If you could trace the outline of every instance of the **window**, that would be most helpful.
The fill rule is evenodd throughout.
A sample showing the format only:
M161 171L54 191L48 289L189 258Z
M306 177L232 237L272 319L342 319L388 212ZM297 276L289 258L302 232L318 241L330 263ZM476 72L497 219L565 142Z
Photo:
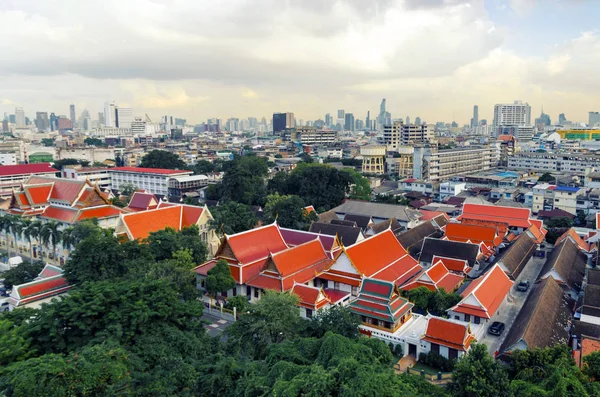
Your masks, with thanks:
M339 289L340 285L339 286L339 282L334 282L334 289Z
M235 286L232 291L232 296L237 296L237 286Z
M313 312L311 309L306 309L306 317L308 318L312 318Z
M358 294L358 288L356 286L352 286L351 288L351 292L352 296L357 296Z
M465 314L465 320L463 321L468 322L470 321L470 316L469 314Z
M259 293L257 288L255 288L254 291L254 298L259 298Z
M474 323L476 324L480 324L480 317L476 316L474 316Z

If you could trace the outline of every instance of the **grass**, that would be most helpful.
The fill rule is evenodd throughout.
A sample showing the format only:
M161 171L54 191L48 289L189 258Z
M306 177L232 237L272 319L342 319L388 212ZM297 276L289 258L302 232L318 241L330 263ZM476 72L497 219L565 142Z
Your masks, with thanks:
M422 370L426 373L424 374L433 375L437 375L439 371L435 369L425 365L417 361L411 369L412 370L420 371Z

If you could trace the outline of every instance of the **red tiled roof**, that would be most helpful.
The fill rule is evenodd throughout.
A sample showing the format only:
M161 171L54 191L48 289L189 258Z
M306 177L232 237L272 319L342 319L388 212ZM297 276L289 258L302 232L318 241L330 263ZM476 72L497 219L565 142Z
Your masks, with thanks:
M262 258L266 258L272 253L276 253L288 248L279 231L278 227L275 223L229 236L226 236L227 242L234 253L239 262L243 264L250 264Z
M450 219L448 215L444 212L438 211L434 211L420 209L422 216L418 219L424 221L428 221L433 219L441 215L445 217L448 221Z
M147 238L151 232L162 230L168 227L172 228L176 230L180 230L181 220L181 208L175 207L167 207L169 208L158 209L127 214L122 214L122 219L134 240Z
M532 224L529 229L528 229L533 236L537 244L540 244L544 242L546 232L548 232L544 229L540 230L537 225L537 223L534 223L532 219Z
M77 209L57 207L58 206L48 206L44 211L41 216L44 218L49 218L61 222L69 223L73 223L78 212Z
M122 172L143 173L169 175L181 174L188 173L192 173L192 171L186 170L177 170L154 168L132 167L116 167L109 169L109 172Z
M282 291L281 279L279 278L266 275L262 274L258 274L256 277L252 278L246 282L246 284L253 287L267 290Z
M448 258L436 256L434 255L432 258L432 263L436 263L440 260L448 270L456 272L465 272L465 269L468 269L468 261L459 259Z
M331 260L324 250L319 240L314 240L301 245L274 253L271 257L279 273L282 277L286 277L303 269L324 261L330 262Z
M67 286L68 284L67 280L63 277L54 277L50 278L44 279L38 281L34 281L17 287L19 295L21 299L27 298L42 293L59 288Z
M497 263L485 274L472 282L462 293L463 300L457 304L454 308L449 309L449 311L462 312L472 305L465 302L470 301L471 296L475 297L481 306L472 308L476 310L481 310L485 313L482 317L487 318L491 318L496 312L509 291L513 283Z
M571 238L576 245L582 250L586 252L590 252L590 245L581 238L577 233L574 228L571 228L567 231L556 240L555 246L558 246L561 242L567 238Z
M102 219L103 218L115 217L119 216L123 211L119 208L114 206L108 205L103 206L91 207L81 209L77 218L77 221L94 218Z
M45 266L40 273L39 272L38 278L47 278L62 274L62 269L59 268L48 264L45 265Z
M302 244L315 239L319 239L323 245L326 251L331 251L335 243L335 236L321 234L284 228L280 227L279 229L282 236L285 242L289 246L294 246Z
M438 260L435 264L428 269L424 270L410 282L401 287L402 290L406 291L423 286L432 291L435 291L442 288L448 292L453 292L463 280L463 276L449 272L441 260Z
M403 284L414 276L421 272L422 268L416 260L409 255L406 254L388 266L370 276L374 279L388 281L394 283L397 287Z
M202 207L186 205L182 205L183 208L181 228L185 228L197 223L201 216L203 211Z
M510 227L517 227L528 228L530 225L529 218L531 213L529 209L486 205L476 204L464 204L461 216L458 217L458 220L465 219L470 219L503 223L507 223Z
M28 196L32 200L29 200L32 205L38 205L43 204L48 202L49 195L53 188L52 183L47 185L35 186L24 186L24 190Z
M329 303L329 299L324 293L320 300L319 298L322 290L318 288L302 284L294 284L291 293L297 295L299 299L299 305L305 307L315 310L317 310Z
M464 325L440 318L433 317L428 320L426 332L423 340L463 351L467 351L474 338L470 333L468 327Z
M50 163L37 163L35 164L11 165L5 165L0 167L0 176L18 175L37 174L51 173L55 173L59 172L56 168L51 167Z
M452 241L456 241L465 242L469 241L475 243L485 242L488 245L498 246L501 242L502 239L497 236L497 229L493 227L489 227L457 223L448 223L445 230L445 234L448 239Z
M135 210L144 210L153 209L157 207L159 202L155 195L147 193L138 192L134 192L128 205L128 208L131 208Z
M407 254L407 250L400 244L391 230L387 229L385 231L361 241L345 249L346 254L352 263L361 274L369 277L394 263Z
M15 193L15 195L21 207L30 207L31 205L25 193Z
M326 289L322 292L324 292L327 297L328 297L332 304L334 304L349 296L352 292L333 289Z

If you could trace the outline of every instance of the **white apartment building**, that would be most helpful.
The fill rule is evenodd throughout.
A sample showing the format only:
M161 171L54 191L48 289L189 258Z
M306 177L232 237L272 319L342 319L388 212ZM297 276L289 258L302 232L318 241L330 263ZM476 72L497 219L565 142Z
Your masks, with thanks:
M15 165L18 163L17 158L17 156L15 152L0 152L0 165L4 166L5 165Z
M134 135L132 128L128 128L106 127L101 127L92 132L91 131L91 135L97 137L121 137L123 136L130 137Z
M463 191L467 190L467 184L464 182L460 182L449 181L440 183L440 194L439 199L442 200L446 199L448 197L455 196Z
M132 124L133 120L133 112L132 108L116 107L116 127L121 128L131 129Z
M124 186L131 185L135 188L145 190L153 194L165 196L168 194L168 180L173 177L180 176L189 176L193 174L193 171L181 170L159 169L135 167L117 167L108 170L111 177L111 189L116 190L120 190Z
M531 141L534 136L534 127L531 125L505 125L503 126L498 126L496 129L496 136L509 135L515 138L519 141Z
M573 153L557 154L559 153L542 153L518 152L508 158L508 169L531 170L545 172L559 171L574 174L585 174L587 169L600 169L600 157L597 156Z
M522 125L531 125L531 108L528 103L524 103L521 101L514 101L514 104L497 104L494 108L494 117L493 126L496 127L503 125L513 125L517 126Z
M577 206L578 194L580 193L581 189L577 187L559 186L545 183L541 183L532 188L533 195L532 212L537 213L543 210L561 209L574 215L577 213Z
M418 124L406 124L399 122L397 122L391 125L385 125L383 128L383 142L387 147L387 151L397 151L399 147L410 145L417 143L427 143L434 137L434 125Z
M111 177L108 171L110 169L106 167L99 167L95 168L91 167L86 168L82 167L78 168L72 167L64 167L61 173L62 178L68 179L87 180L94 184L97 184L102 190L111 188Z
M413 163L413 177L433 181L443 180L458 175L489 170L496 167L498 162L498 148L494 145L486 145L484 146L471 146L452 149L438 150L437 147L425 146L414 148Z

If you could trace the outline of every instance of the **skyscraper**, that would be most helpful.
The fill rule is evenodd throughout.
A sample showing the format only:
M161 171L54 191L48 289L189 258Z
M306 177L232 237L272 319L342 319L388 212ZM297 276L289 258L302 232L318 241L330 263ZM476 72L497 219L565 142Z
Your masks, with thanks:
M527 125L531 125L531 108L528 103L524 103L521 101L514 101L514 104L497 104L494 108L494 118L493 127L495 128L499 126L513 125L518 126Z
M421 118L417 116L415 119L415 125L419 125L422 124Z
M406 124L410 124L410 116L406 116Z
M76 125L76 116L75 105L73 104L71 104L69 108L70 108L70 120L73 127Z
M55 131L58 130L58 118L53 111L50 115L50 129L51 131Z
M22 128L26 127L26 120L24 111L22 107L17 107L15 110L15 123L17 128Z
M98 126L105 125L104 113L102 112L98 112Z
M116 107L116 118L115 123L117 128L130 128L133 121L133 113L132 108L128 108Z
M471 119L471 127L473 128L478 126L479 125L478 106L479 105L474 105L473 110L473 116Z
M540 117L535 120L535 125L549 126L551 124L551 120L549 116L543 112L543 106L541 112Z
M346 113L345 116L344 130L349 131L354 131L355 129L355 121L354 117L352 113Z
M371 128L370 111L368 111L367 114L365 122L365 128L368 130L372 129Z
M110 103L106 102L104 108L104 121L105 121L104 125L107 127L116 127L116 119L115 106L114 102Z
M391 115L390 113L386 111L386 100L384 97L380 105L380 112L377 118L377 130L379 131L383 131L383 126L386 125L391 125Z
M592 127L599 123L600 123L600 112L594 111L596 112L589 112L589 126Z
M273 132L278 133L286 129L294 127L294 114L290 112L283 113L273 113Z
M48 130L50 126L49 120L47 112L36 112L36 116L35 123L36 126L40 132L43 132Z
M330 113L326 113L328 114L325 114L325 124L327 127L331 127L332 123L332 119Z
M558 119L558 124L562 125L565 124L566 124L567 120L565 115L564 113L560 113Z

